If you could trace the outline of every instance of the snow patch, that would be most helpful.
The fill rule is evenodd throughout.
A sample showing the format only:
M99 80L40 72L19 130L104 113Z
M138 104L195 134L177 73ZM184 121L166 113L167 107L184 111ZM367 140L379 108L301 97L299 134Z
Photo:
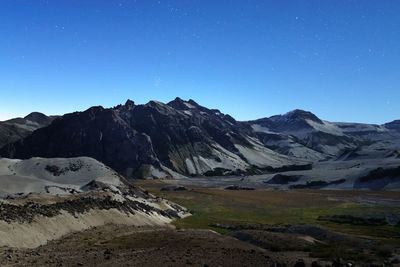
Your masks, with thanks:
M187 115L192 116L193 115L191 111L187 110L183 110L183 112Z
M103 164L91 158L85 157L77 158L33 158L25 160L17 160L4 158L0 159L0 181L1 187L0 196L19 194L38 193L63 194L70 194L72 189L77 192L81 192L80 188L85 185L94 180L105 184L115 191L119 191L117 187L122 185L119 175L111 169Z
M195 107L192 105L186 102L184 102L184 105L190 109L194 109Z
M342 136L344 135L343 131L338 127L334 124L327 121L323 121L323 124L318 123L311 120L306 120L306 122L316 130L319 131L335 135Z
M252 124L251 126L254 131L256 132L260 132L270 134L276 134L275 132L271 132L269 129L258 124Z
M159 179L164 179L168 176L167 175L165 172L158 169L153 166L150 166L150 174L151 176L156 178Z

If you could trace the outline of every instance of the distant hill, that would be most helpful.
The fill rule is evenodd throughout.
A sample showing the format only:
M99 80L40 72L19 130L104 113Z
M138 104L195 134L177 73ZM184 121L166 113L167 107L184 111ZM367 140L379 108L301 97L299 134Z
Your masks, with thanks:
M16 118L1 122L0 123L0 148L9 143L14 142L27 136L35 130L49 125L57 116L47 116L44 114L37 112L33 112L23 118Z

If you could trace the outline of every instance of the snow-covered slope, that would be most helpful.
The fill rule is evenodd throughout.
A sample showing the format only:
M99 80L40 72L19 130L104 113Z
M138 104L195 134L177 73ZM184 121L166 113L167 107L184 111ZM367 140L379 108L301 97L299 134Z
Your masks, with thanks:
M239 151L242 156L246 159L246 161L253 165L261 168L270 167L275 168L290 165L298 165L310 163L310 161L306 159L302 159L286 156L276 152L264 146L260 141L255 138L247 138L246 141L250 144L246 146L239 144L235 144L235 146Z
M0 196L11 194L45 193L62 194L70 194L73 192L83 192L83 187L93 181L100 182L115 190L122 185L121 177L113 170L101 163L91 158L85 157L77 158L52 158L48 159L42 158L32 158L27 160L23 160L0 158Z
M369 146L381 147L381 149L392 150L399 148L400 132L397 131L396 122L380 125L356 123L351 123L331 122L320 119L310 112L299 110L295 110L284 114L265 118L250 122L252 129L258 133L264 144L288 155L297 156L316 160L341 157L343 153L353 150L370 150Z
M74 231L79 231L106 224L143 225L158 227L165 226L174 219L184 217L189 215L186 209L166 200L156 197L133 185L107 166L91 158L85 157L77 158L34 158L23 160L0 158L0 246L27 247L35 247Z
M382 159L360 159L314 162L312 169L280 171L267 173L259 175L243 176L211 177L197 177L175 180L168 180L167 182L174 183L196 185L207 187L213 187L223 189L234 184L240 187L244 187L258 189L279 189L283 190L294 189L313 189L336 190L389 190L400 191L400 158L392 158Z
M260 141L267 147L279 153L293 157L298 158L305 160L315 161L324 159L328 156L320 152L312 149L301 143L293 136L289 134L277 133L272 132L266 128L261 126L257 124L252 124L252 128L256 133Z

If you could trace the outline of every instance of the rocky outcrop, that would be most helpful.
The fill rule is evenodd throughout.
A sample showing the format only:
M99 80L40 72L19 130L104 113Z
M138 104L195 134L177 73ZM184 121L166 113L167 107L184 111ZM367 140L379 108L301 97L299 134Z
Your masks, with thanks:
M3 150L3 155L8 155L8 157L25 159L33 156L49 158L55 158L87 156L94 158L112 167L120 173L129 177L133 177L133 172L137 169L144 163L155 165L159 165L157 158L153 151L150 138L146 135L135 130L125 121L118 115L118 109L105 109L101 107L93 107L83 112L78 112L66 115L55 120L52 124L47 127L39 129L23 140L7 146Z
M274 175L270 180L266 181L265 182L265 183L272 184L287 184L292 182L296 182L300 180L303 177L300 175L292 175L276 174L278 175Z
M101 107L93 107L83 112L77 112L65 115L57 119L49 126L36 131L23 140L7 145L1 150L0 154L5 157L26 159L33 156L50 158L86 156L94 158L117 170L121 174L130 178L138 178L152 175L156 172L166 170L163 166L181 174L201 174L220 166L232 170L240 169L244 170L250 166L242 157L235 146L236 142L246 146L251 146L246 135L251 133L246 126L240 125L231 117L223 114L216 110L210 110L199 105L192 100L186 102L178 98L167 104L155 101L151 101L145 105L135 105L133 101L128 100L125 105L121 105L108 109Z
M9 223L14 222L22 223L26 222L31 223L36 216L53 217L60 215L63 210L73 215L87 212L92 209L105 210L115 209L128 214L135 214L135 211L140 211L148 214L155 213L168 218L173 219L180 218L176 210L169 210L165 211L138 201L127 199L123 202L112 199L110 195L104 198L85 197L53 203L54 204L43 205L33 202L28 202L22 206L9 204L0 203L0 221L4 221Z

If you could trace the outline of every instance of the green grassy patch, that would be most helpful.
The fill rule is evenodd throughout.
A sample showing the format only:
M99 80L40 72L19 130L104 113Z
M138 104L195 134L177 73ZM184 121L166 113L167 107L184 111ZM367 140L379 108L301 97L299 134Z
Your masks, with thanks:
M190 210L193 216L178 220L173 223L177 228L191 228L210 229L222 233L229 232L226 228L219 227L215 225L228 224L259 224L272 226L277 225L292 225L305 224L318 226L335 232L385 243L400 246L400 227L385 224L373 223L367 220L361 220L358 215L390 213L400 214L400 208L375 205L364 205L355 203L351 201L332 201L331 196L347 196L351 194L347 191L337 191L333 192L313 190L275 191L258 190L252 191L243 191L212 189L192 186L191 190L179 192L160 192L163 183L156 181L142 181L138 184L155 194L184 206ZM370 193L364 192L354 192L360 195Z

